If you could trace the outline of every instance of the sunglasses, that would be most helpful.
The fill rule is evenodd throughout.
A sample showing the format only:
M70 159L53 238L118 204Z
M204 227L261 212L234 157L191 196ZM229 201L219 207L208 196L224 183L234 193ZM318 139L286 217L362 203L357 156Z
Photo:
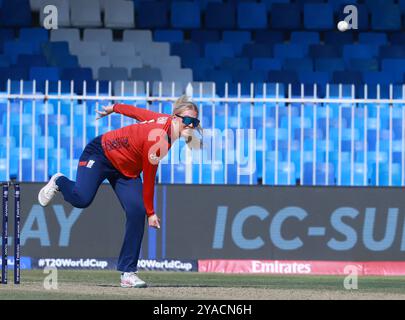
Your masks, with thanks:
M187 127L188 126L192 124L194 128L197 128L199 126L200 122L200 120L199 119L187 116L182 116L178 114L175 115L179 117L182 119L183 125L184 123Z

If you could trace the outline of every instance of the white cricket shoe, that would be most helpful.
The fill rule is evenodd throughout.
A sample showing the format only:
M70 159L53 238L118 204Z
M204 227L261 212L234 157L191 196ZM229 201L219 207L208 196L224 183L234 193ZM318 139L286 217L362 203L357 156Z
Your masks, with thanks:
M137 276L136 272L123 272L125 273L121 274L121 287L126 288L132 288L130 287L137 288L145 288L147 287L146 283Z
M47 184L42 188L38 194L38 201L42 207L46 207L58 191L58 187L55 182L56 182L57 178L58 178L64 175L60 173L55 173L51 178Z

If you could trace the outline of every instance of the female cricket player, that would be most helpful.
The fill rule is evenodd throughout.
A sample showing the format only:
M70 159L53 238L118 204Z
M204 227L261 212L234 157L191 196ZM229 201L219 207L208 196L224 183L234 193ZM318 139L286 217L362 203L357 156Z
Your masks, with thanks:
M198 145L198 140L193 133L193 129L201 130L198 117L198 107L186 97L182 96L175 103L172 115L158 113L127 105L119 104L103 107L103 111L97 111L99 119L109 115L114 112L136 119L138 123L108 132L92 140L85 148L79 160L76 181L72 181L59 172L53 175L47 185L41 189L38 195L38 201L43 206L47 206L57 192L61 192L65 201L78 208L87 208L91 203L99 187L104 180L108 179L126 214L126 221L125 236L118 260L118 269L121 273L121 287L146 287L146 283L137 276L137 266L144 230L145 216L146 214L149 227L160 228L160 220L156 214L153 205L155 177L159 162L167 153L174 141L180 137L185 138L188 145ZM143 171L143 182L139 176Z

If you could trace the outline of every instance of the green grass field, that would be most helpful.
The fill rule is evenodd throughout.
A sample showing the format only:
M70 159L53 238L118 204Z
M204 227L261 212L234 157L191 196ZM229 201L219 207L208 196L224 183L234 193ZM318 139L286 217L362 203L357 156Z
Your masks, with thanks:
M148 283L149 287L145 289L124 289L119 287L119 273L112 271L86 271L58 270L58 290L46 290L43 285L44 280L47 275L40 270L22 271L21 277L22 282L19 286L13 285L11 272L8 285L0 285L0 299L151 299L158 300L169 299L173 300L184 299L212 299L216 300L227 299L249 300L266 299L360 299L405 299L405 277L359 277L358 284L358 290L345 290L343 284L344 277L326 276L279 276L257 275L237 275L190 273L156 272L140 272L139 276Z

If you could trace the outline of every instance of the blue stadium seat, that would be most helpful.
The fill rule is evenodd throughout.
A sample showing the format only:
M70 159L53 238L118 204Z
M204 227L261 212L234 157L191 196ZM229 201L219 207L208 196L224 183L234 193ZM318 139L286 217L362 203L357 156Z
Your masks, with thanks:
M281 83L285 84L296 83L298 79L296 72L292 71L269 71L268 80L273 83Z
M212 62L211 59L207 58L202 58L197 55L194 57L190 56L182 59L182 67L187 68L193 69L193 73L196 69L213 69L214 67Z
M273 4L278 3L288 3L286 4L290 3L290 0L263 0L262 2L266 5L267 11L271 11L272 7Z
M69 56L70 54L68 42L62 41L64 42L55 42L43 43L42 46L42 51L45 56L50 61L53 57L58 56L60 57Z
M181 164L178 164L172 168L174 171L174 176L173 174L174 179L173 183L177 183L184 184L186 180L185 170L185 166L183 163L179 163Z
M24 86L23 88L25 92L33 93L34 91L37 92L45 93L46 85L46 80L40 79L39 80L35 79L36 80L24 81ZM20 88L21 87L17 84L16 83L16 87ZM49 89L49 85L50 81L48 81L48 91ZM34 86L34 81L35 83L35 89Z
M393 96L395 99L400 98L401 98L405 97L405 94L402 89L403 89L401 85L394 85L393 88ZM395 108L394 110L393 108L394 113L393 115L394 119L397 119L402 118L402 113L400 109L399 108Z
M255 58L268 58L272 57L273 53L273 48L271 45L263 44L259 44L253 43L251 44L247 44L243 46L242 52L242 56L245 56L252 59Z
M306 161L304 162L303 173L304 173L303 178L303 185L314 185L318 183L318 181L316 181L317 176L315 171L315 178L313 173L314 171L312 159L311 157L310 161ZM312 150L312 149L313 148L309 149ZM317 165L319 164L318 162Z
M336 98L340 97L340 89L341 87L342 98L352 98L352 86L350 85L344 84L340 85L336 84L332 84L331 86L330 84L330 96L331 98L335 97Z
M377 96L381 99L388 99L389 97L389 86L384 84L380 85L380 95L378 96L378 90L377 85L371 85L371 84L367 86L367 98L370 99L377 99ZM363 87L356 88L356 95L360 98L364 98L366 93L364 87L362 86Z
M221 163L219 164L203 164L202 167L202 183L224 184L224 169L222 164ZM232 177L232 174L237 172L231 170L231 171L227 173ZM227 180L230 182L233 181L232 178ZM198 171L198 170L194 171L197 175ZM213 180L212 177L212 170L213 172Z
M314 4L310 3L304 4L304 28L311 30L325 30L334 28L333 10L331 5L327 4L319 3Z
M368 185L369 181L369 176L366 172L367 168L365 168L363 163L361 163L355 162L353 167L353 184L351 181L351 174L352 176L351 167L351 163L349 162L342 162L341 167L341 184L345 186L363 186L364 184L364 178L366 178L366 185Z
M65 68L61 70L61 72L60 79L63 80L68 81L73 80L74 82L74 91L79 94L82 94L84 86L83 82L86 81L91 81L92 79L92 72L90 68Z
M31 43L19 41L7 41L4 43L4 47L3 49L4 53L10 57L13 64L16 64L17 60L17 56L21 54L33 54L37 53L35 49L33 44Z
M274 44L284 42L284 36L283 32L279 31L261 30L255 30L254 33L254 37L255 43L260 43L274 45Z
M69 55L64 56L60 56L56 55L57 56L54 56L49 59L48 60L50 66L54 66L62 68L74 68L79 67L79 64L77 56Z
M295 185L296 183L295 176L296 176L294 163L282 162L279 164L278 179L278 184L281 185Z
M4 55L0 55L0 67L7 67L11 66L11 61L9 57L9 56Z
M98 81L99 85L98 92L100 94L108 94L109 89L109 85L108 81L87 80L86 80L87 84L87 93L91 93L95 94L96 92L96 84ZM133 91L133 85L132 87L132 93Z
M161 42L178 43L182 43L184 40L184 36L183 31L179 30L175 30L166 29L162 30L155 30L154 35L154 41Z
M309 48L309 56L314 59L319 58L340 58L341 56L341 48L337 46L331 45L310 45Z
M160 164L160 175L159 179L161 179L161 182L164 183L171 183L171 174L170 170L171 168L170 164L165 163L161 163L163 164ZM157 176L159 176L159 172L158 171Z
M359 0L329 0L328 2L331 4L334 11L335 12L343 12L344 7L347 5L356 5L358 1Z
M284 60L283 65L283 69L286 70L296 71L298 72L303 71L312 72L314 68L312 59L308 58L288 58Z
M270 58L254 58L252 61L252 69L255 70L261 70L265 71L276 70L281 70L282 68L282 62L280 59Z
M249 169L248 164L245 165L243 165L242 168L247 170L247 172L249 172L249 170L255 171L251 174L248 173L244 174L240 174L239 179L241 180L238 182L242 185L252 184L250 183L251 179L253 185L257 184L257 168L253 167L252 169ZM224 183L222 179L222 182L217 182L220 183ZM222 168L221 170L223 170Z
M388 42L387 35L386 33L372 32L361 32L359 35L359 43L375 45L386 45Z
M389 34L389 38L392 45L403 45L405 42L405 33L401 32L394 32Z
M47 66L47 62L46 58L42 55L30 55L22 54L17 57L17 65L25 67L45 67Z
M251 42L251 33L248 31L224 31L223 34L222 41L226 43L230 43L234 48L236 54L239 55L242 53L242 49L244 45L250 42Z
M379 69L379 63L377 59L350 59L347 64L348 69L352 70L353 71L378 71Z
M196 29L200 28L201 21L200 20L200 7L196 3L186 2L173 2L171 5L171 25L173 28L192 29L192 28Z
M169 26L168 11L168 4L164 2L152 1L143 1L141 5L137 7L135 11L136 15L135 22L137 27L142 29L155 28L165 28Z
M362 76L361 72L355 71L335 71L333 74L332 78L332 82L336 84L353 84L358 85L362 83Z
M235 29L236 25L236 10L234 4L224 3L208 3L206 8L205 19L205 27L209 29L226 29L230 30Z
M229 3L237 4L242 2L247 3L254 3L258 1L254 0L228 0Z
M233 75L233 81L243 83L241 82L250 83L261 83L266 81L267 79L267 74L266 72L261 70L241 71L237 70L239 71L234 72Z
M392 79L394 78L392 74L388 72L379 72L376 71L372 72L364 72L363 75L363 79L364 83L371 85L378 85L376 84L384 85L393 84L395 81Z
M274 57L283 59L286 58L304 58L305 56L305 47L299 44L276 44L274 47Z
M32 22L31 11L29 0L15 0L11 1L4 1L0 9L0 26L9 27L27 27L31 26Z
M21 41L34 42L47 42L49 37L48 35L48 31L46 29L42 28L22 28L20 31L19 36L19 40Z
M405 58L403 59L383 59L381 62L381 71L386 71L392 73L390 74L394 74L394 78L395 82L397 82L402 81L403 77L404 72L405 74Z
M330 82L332 77L331 78L331 74L328 72L318 72L320 71L314 72L303 71L298 73L298 76L299 82L306 84L311 84L315 83L319 85L324 85Z
M222 69L233 70L239 70L237 71L243 70L248 71L250 68L250 62L248 58L223 58L221 63L220 66Z
M394 45L390 46L381 46L380 49L379 55L381 59L401 59L405 58L405 45Z
M200 44L193 42L189 42L191 43L173 43L171 46L171 55L176 55L182 57L183 59L200 57L201 55L202 50Z
M220 85L226 82L230 83L231 82L233 81L232 76L230 72L225 70L207 70L206 75L206 80L208 81L212 81Z
M239 29L267 29L267 12L265 4L261 3L245 3L241 2L238 6L238 25Z
M355 44L353 45L344 45L343 48L343 57L347 62L348 60L357 58L358 59L371 59L376 56L374 47L370 45L360 44Z
M335 183L335 169L333 163L317 163L316 168L316 184L319 185L334 185Z
M301 29L301 14L300 9L298 5L294 4L276 3L272 5L271 16L271 29L279 29L283 30L285 29L290 30Z
M4 50L3 49L4 42L14 40L15 37L14 30L10 28L11 29L1 29L0 27L0 52Z
M190 35L191 41L194 42L201 43L214 42L218 42L221 40L220 33L218 30L211 30L198 29L194 30L191 30Z
M220 42L217 43L207 43L205 47L205 57L212 59L215 65L219 65L224 57L234 57L235 54L232 45Z
M393 5L395 1L396 0L364 0L365 5L371 10L377 10L381 9L384 5Z
M54 67L31 67L30 70L30 78L31 80L44 81L44 80L55 81L59 80L60 76L60 71L58 68Z
M322 0L295 0L294 2L298 4L301 9L305 8L304 7L304 5L309 4L319 4L325 2Z
M299 44L308 46L312 44L319 44L320 42L320 36L318 32L302 31L294 31L291 33L291 37L290 39L291 43L297 43Z
M28 77L28 72L27 68L21 67L6 67L4 68L0 68L0 89L3 91L7 90L6 89L6 82L8 79L15 80L26 80Z
M301 97L302 93L304 94L304 97L308 97L312 98L315 96L321 98L325 97L326 84L324 84L319 79L319 83L296 83L291 85L291 91L292 97ZM316 93L315 90L315 84L316 84ZM328 76L331 77L330 73Z
M353 44L354 40L353 33L351 32L330 31L329 31L324 32L324 40L325 44L330 45L338 46L342 46L346 44Z
M66 94L71 92L71 86L70 81L64 81L60 80L58 81L50 81L49 84L49 89L48 89L50 93L58 93L58 82L60 81L60 86L61 90L59 91L63 94Z
M379 185L388 186L401 186L402 182L402 175L401 164L397 163L393 163L391 166L391 173L390 170L390 166L387 164L381 165L380 169L379 170ZM390 175L391 177L391 182L390 179Z
M211 3L221 3L224 1L222 0L201 0L197 2L200 6L201 10L204 12L207 8L207 6Z
M211 60L206 58L189 58L185 59L183 58L182 62L182 66L186 68L189 68L193 70L193 77L195 81L205 81L205 74L207 70L210 70L215 69Z
M285 92L286 90L284 85L282 84L276 85L278 84L272 83L267 83L263 84L259 84L255 85L255 91L257 96L259 97L263 97L264 95L264 86L266 89L266 97L283 97L285 96ZM273 111L272 115L273 117L275 113ZM277 86L278 88L278 96L277 93ZM274 111L274 108L270 110Z
M397 5L387 5L384 0L384 4L372 11L372 26L373 30L377 30L392 31L401 30L401 16L400 7Z

